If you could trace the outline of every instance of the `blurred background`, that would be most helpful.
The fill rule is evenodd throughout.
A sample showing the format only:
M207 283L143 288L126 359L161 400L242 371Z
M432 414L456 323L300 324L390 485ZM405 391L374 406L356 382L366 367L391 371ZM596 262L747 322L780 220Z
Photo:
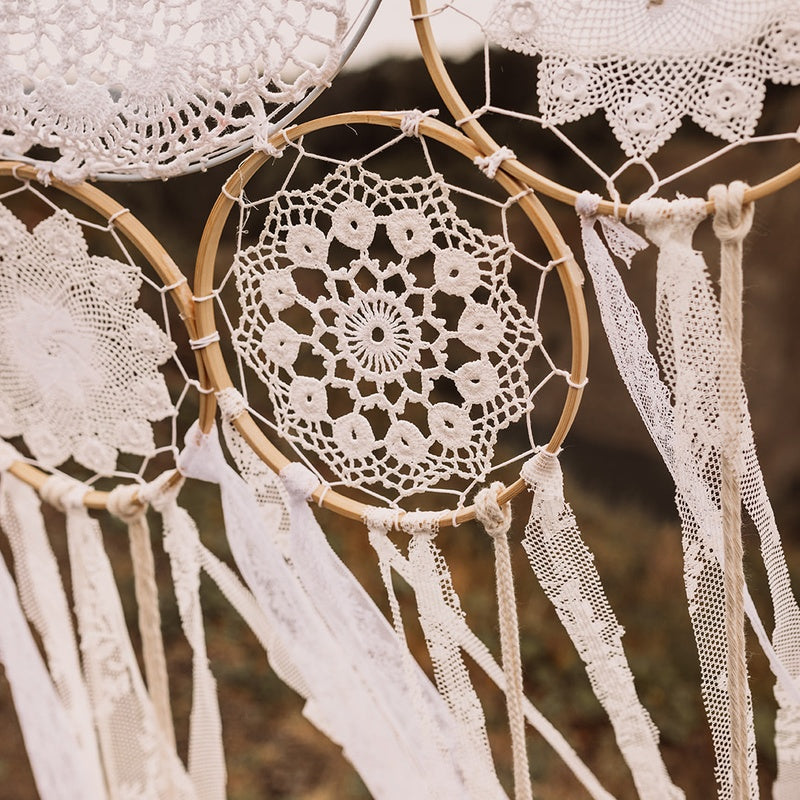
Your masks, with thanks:
M615 370L588 283L585 289L591 325L590 380L576 421L563 451L566 491L625 633L624 642L642 700L662 733L663 755L674 781L693 799L715 795L711 744L700 700L697 659L683 591L680 537L669 478ZM273 675L259 645L210 582L203 585L209 656L219 686L231 800L367 798L366 790L337 749L302 718L302 702ZM797 251L798 187L758 202L754 229L745 245L744 371L758 449L792 574L800 577L800 450L797 446L800 394L796 299L800 294ZM591 691L581 663L517 545L514 552L526 692L536 706L557 726L610 792L622 799L635 797L632 781L617 751L609 724ZM100 185L160 238L184 273L191 275L203 224L232 165L223 165L205 173L158 183ZM369 55L359 56L303 118L346 110L432 108L441 105L422 62L387 44L385 36ZM492 550L488 538L470 525L443 532L439 537L470 624L498 657ZM158 531L152 533L162 587L162 611L180 753L185 756L191 692L191 652L183 639ZM5 679L0 676L0 800L26 800L37 796ZM510 141L519 158L564 183L580 188L581 169L551 137L520 137L513 121L499 121L493 132L499 142ZM385 611L385 595L363 527L321 511L318 517L336 549ZM750 662L762 790L767 797L774 772L772 679L762 653L752 645ZM580 798L587 795L549 749L530 728L528 740L535 796ZM198 523L204 543L231 564L214 487L189 483L180 498ZM475 672L502 781L510 789L510 754L503 697ZM110 523L103 528L133 632L136 618L128 544L122 526ZM778 150L757 155L738 150L716 168L719 178L746 177L750 171L777 172L787 157ZM654 304L654 260L645 253L624 279L647 322ZM769 630L772 615L754 532L745 529L746 558L752 594ZM709 136L687 123L670 148L677 164L695 160L708 152ZM770 87L763 125L786 130L782 117L795 117L796 97L781 87ZM451 66L458 86L481 88L483 79L483 56L461 53ZM547 200L546 205L577 255L581 253L577 219L571 209ZM617 148L598 115L575 125L575 141L595 148L600 139ZM533 86L503 79L502 58L513 76L515 55L501 55L497 92L529 92L533 102ZM397 584L416 651L425 664L420 632L414 629L410 591ZM52 542L62 564L66 564L66 546L58 514L51 514ZM513 503L519 533L530 509L524 496ZM715 248L703 230L699 242L713 268ZM694 190L703 193L710 181L698 175ZM376 63L377 54L394 56Z

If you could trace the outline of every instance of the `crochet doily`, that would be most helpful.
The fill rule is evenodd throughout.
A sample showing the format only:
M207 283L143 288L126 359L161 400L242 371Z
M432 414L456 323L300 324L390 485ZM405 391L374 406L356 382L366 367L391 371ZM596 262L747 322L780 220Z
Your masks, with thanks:
M136 306L143 277L138 267L105 256L91 255L79 220L65 210L56 211L30 231L7 207L0 205L0 376L0 435L7 438L22 436L31 453L45 467L56 467L71 457L97 474L113 473L119 452L151 457L155 449L152 423L175 412L166 383L158 368L173 354L174 345L152 317Z
M311 88L326 85L338 67L347 26L345 0L248 0L183 3L172 0L130 0L124 3L37 2L7 5L0 21L0 105L3 123L0 150L5 158L18 158L36 144L59 150L56 162L38 162L60 179L73 182L101 173L144 178L173 176L204 163L216 155L264 135L278 108L299 102Z
M541 338L536 323L520 303L508 281L513 248L503 237L486 235L460 218L441 175L388 181L358 165L343 164L306 191L286 190L273 195L258 243L237 253L234 268L242 311L233 339L239 355L265 385L280 435L315 454L347 485L378 484L406 496L454 476L470 479L487 473L499 431L533 408L525 365Z
M767 82L800 84L800 9L790 0L518 0L498 0L485 27L488 38L495 44L533 56L542 56L538 69L538 95L542 124L553 127L603 110L613 131L629 157L648 157L669 139L687 117L712 134L732 143L753 135L762 111Z

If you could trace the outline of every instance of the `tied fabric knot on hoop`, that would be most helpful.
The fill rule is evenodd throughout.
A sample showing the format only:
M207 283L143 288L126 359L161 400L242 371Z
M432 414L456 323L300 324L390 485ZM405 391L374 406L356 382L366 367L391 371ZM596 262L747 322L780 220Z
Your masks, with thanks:
M280 473L287 491L291 498L307 501L320 484L320 480L313 472L303 465L298 462L292 462L284 467Z
M516 155L513 150L502 145L497 151L487 156L477 156L472 162L490 179L494 179L503 162L512 159L516 159Z

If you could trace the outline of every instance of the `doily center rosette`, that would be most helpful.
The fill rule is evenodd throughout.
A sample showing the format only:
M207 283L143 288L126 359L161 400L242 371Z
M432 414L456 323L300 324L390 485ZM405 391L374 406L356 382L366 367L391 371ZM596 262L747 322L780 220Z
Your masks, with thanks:
M362 504L338 489L361 490L392 504L408 497L443 491L456 496L457 514L470 514L463 499L507 457L509 444L500 440L515 424L524 426L513 446L512 461L534 450L531 415L543 385L563 386L557 425L541 443L557 451L576 412L586 373L586 321L580 273L554 224L533 194L499 171L495 179L506 191L498 201L451 183L435 168L430 143L475 159L480 155L472 143L455 130L415 112L397 115L366 112L314 120L287 131L271 143L282 148L279 160L255 153L230 177L206 225L199 252L195 289L199 336L212 340L219 323L223 343L211 342L202 352L209 378L218 393L234 388L245 398L233 422L252 448L276 471L288 463L286 451L314 466L321 481L316 499L350 517L361 517ZM540 329L541 305L553 301L544 285L550 273L558 274L567 304L564 323L571 331L558 364ZM527 256L522 241L509 238L507 221L510 212L538 230L544 263ZM345 125L355 127L374 148L348 159L333 158L325 148L325 133L334 153L347 152ZM224 227L239 211L233 256L223 274L214 276ZM461 207L493 216L499 232L490 234L468 220ZM485 188L488 181L472 166L468 178ZM262 195L261 180L274 187Z
M181 353L173 335L174 318L182 317L191 338L194 331L192 297L186 279L155 237L126 209L99 190L87 184L65 185L54 179L49 187L39 185L35 168L10 161L0 163L0 347L0 434L27 453L27 462L17 462L10 471L38 489L52 471L65 471L92 486L100 482L141 481L173 465L179 444L176 431L180 409L188 403L188 414L196 415L189 389L200 385L185 366L188 343ZM104 507L105 492L90 491L85 502L95 508ZM175 304L167 305L168 293Z
M800 85L800 10L794 0L664 0L495 0L490 4L475 0L409 0L424 60L444 101L461 128L488 155L505 144L517 151L520 161L509 160L506 171L537 190L574 205L577 187L604 194L620 209L621 199L655 193L667 184L694 195L699 189L685 177L740 146L762 143L776 156L760 173L753 162L747 178L758 197L799 176L795 144L799 118L785 99L789 85ZM453 79L437 48L437 30L468 19L484 44L483 81L463 69ZM525 130L546 133L534 151L524 138L512 139ZM781 84L782 95L764 107L768 84ZM619 146L607 135L600 120L577 122L602 112ZM688 119L693 123L678 139L666 145ZM581 185L572 188L552 179L562 175ZM562 146L563 159L547 155ZM612 211L613 203L601 206L602 214Z
M5 158L26 159L64 181L75 182L88 178L127 179L166 178L199 170L241 154L290 121L327 87L359 40L377 8L378 0L259 0L176 2L172 0L130 0L126 2L60 3L37 1L10 7L0 20L0 100L3 124L0 152ZM32 148L36 145L57 150L56 160L48 160Z

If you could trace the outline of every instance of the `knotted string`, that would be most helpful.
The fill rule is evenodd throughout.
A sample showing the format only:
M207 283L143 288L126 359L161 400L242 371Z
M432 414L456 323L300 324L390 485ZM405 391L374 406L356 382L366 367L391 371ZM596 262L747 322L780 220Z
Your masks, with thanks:
M161 628L161 622L154 559L146 513L147 506L141 501L139 485L120 485L110 492L107 501L107 510L127 525L134 578L134 587L138 610L138 624L142 642L142 652L148 691L152 700L158 720L165 737L171 746L176 747L170 700L168 675Z
M741 528L741 487L742 421L745 416L741 389L742 325L742 269L743 241L752 226L754 210L752 203L744 204L745 183L735 182L729 186L715 185L708 193L716 208L713 224L714 231L721 244L721 288L720 305L722 342L720 372L720 424L722 436L721 457L721 502L723 534L725 606L731 737L732 782L733 800L746 800L749 796L748 764L747 681L746 645L744 627L744 595L745 585Z
M495 557L495 570L499 626L503 669L506 679L506 700L512 747L515 796L516 800L532 800L532 795L529 766L525 737L524 697L519 638L519 629L508 535L511 522L511 509L508 503L500 507L497 500L498 494L506 487L500 482L496 482L480 491L475 498L475 515L493 541Z

